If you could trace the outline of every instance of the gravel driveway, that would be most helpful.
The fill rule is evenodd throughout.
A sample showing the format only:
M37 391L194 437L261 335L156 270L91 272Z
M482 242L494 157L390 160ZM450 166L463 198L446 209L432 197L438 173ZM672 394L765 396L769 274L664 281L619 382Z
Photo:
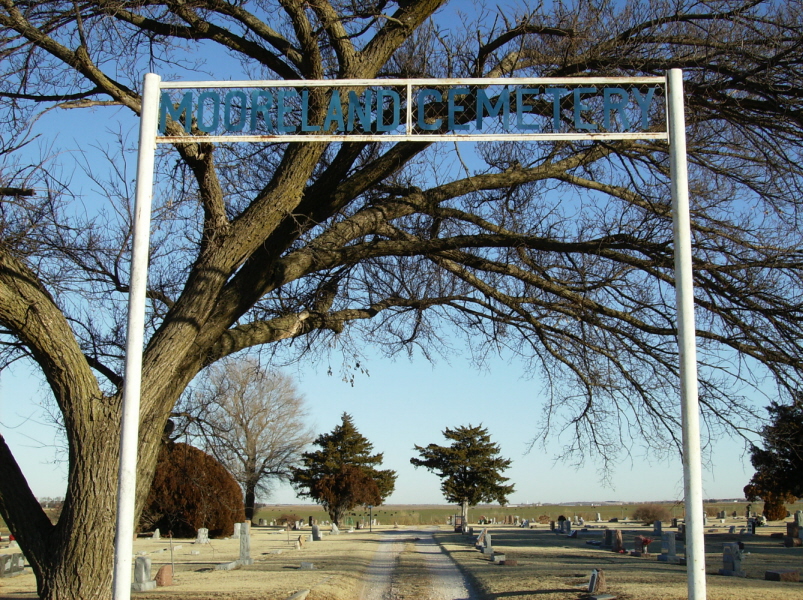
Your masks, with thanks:
M359 600L404 600L410 597L408 591L415 590L415 599L420 600L476 600L478 596L474 594L465 578L452 560L441 549L435 541L431 530L421 529L405 529L387 532L381 539L378 547L366 572L362 591ZM398 568L401 560L407 568Z

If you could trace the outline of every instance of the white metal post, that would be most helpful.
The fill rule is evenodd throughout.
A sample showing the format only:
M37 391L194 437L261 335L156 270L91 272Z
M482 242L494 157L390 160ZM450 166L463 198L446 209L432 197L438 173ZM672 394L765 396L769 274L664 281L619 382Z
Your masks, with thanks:
M681 387L683 454L686 530L688 598L692 600L706 600L704 528L698 391L690 219L682 70L673 68L667 75L667 97L675 258L675 278Z
M130 599L131 589L138 438L140 412L140 395L149 241L158 113L160 76L150 73L145 75L142 98L133 229L133 240L126 351L124 388L122 406L121 429L113 584L113 600L126 600Z

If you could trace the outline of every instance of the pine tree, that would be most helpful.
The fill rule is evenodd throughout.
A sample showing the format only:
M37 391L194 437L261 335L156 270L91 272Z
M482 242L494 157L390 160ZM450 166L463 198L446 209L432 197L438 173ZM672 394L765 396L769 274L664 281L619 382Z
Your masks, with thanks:
M395 470L377 470L383 459L383 453L371 454L374 446L356 430L351 415L344 413L340 424L330 433L320 435L313 444L321 449L302 454L302 466L293 469L291 480L299 495L311 498L325 508L334 523L339 524L346 512L359 505L379 505L394 491L396 476Z
M500 447L496 444L492 443L487 429L480 426L474 427L470 425L444 430L443 435L453 443L448 447L430 444L426 447L414 446L421 458L411 458L411 463L417 467L423 466L443 479L441 488L447 501L461 505L463 517L467 518L467 506L474 506L481 502L492 502L507 503L507 496L514 491L514 485L503 485L508 479L500 474L509 467L512 461L499 456Z
M796 498L803 497L803 481L799 475L803 470L803 394L798 394L794 403L790 405L783 405L773 402L767 409L770 414L770 423L762 428L763 448L755 446L751 447L751 462L756 471L744 490L746 498L750 501L761 499L765 502L764 512L768 519L777 520L786 516L785 503L794 502Z

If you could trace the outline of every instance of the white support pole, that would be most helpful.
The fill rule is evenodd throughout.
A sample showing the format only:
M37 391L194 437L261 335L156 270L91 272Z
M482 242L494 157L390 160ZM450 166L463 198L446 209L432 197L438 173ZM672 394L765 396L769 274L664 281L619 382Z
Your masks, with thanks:
M127 333L124 388L122 406L121 429L113 584L113 600L129 600L131 591L138 436L140 414L140 395L149 241L158 113L160 76L148 73L144 78L140 127L133 229L133 240Z
M678 337L680 364L684 480L685 501L688 595L689 600L706 600L706 583L700 436L693 284L691 237L682 70L673 68L667 75L667 97L672 201L674 230L676 298L678 317Z

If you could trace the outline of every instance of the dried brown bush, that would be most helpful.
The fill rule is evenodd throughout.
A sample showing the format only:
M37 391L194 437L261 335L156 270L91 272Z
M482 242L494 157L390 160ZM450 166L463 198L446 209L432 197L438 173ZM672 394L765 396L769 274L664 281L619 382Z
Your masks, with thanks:
M175 537L194 537L200 527L206 527L211 538L232 535L234 523L245 521L243 496L240 487L229 472L211 456L188 444L171 442L164 445L160 451L154 480L140 520L140 529L150 530L158 527L163 534L171 530Z
M635 510L632 516L632 520L640 521L647 525L651 525L656 521L665 521L671 519L671 514L669 510L666 506L656 503L649 503L638 506Z

